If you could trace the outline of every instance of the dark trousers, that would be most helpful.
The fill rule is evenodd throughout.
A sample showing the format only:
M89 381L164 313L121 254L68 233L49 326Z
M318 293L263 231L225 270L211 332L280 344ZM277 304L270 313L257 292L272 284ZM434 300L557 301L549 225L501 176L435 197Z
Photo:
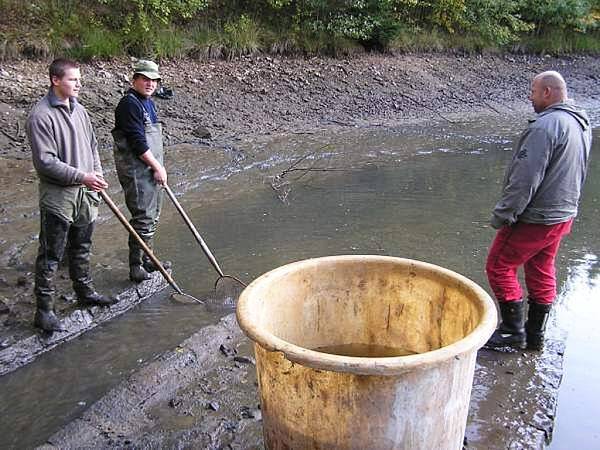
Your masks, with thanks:
M54 279L58 266L66 251L68 256L69 272L75 292L79 295L84 295L89 291L93 291L92 280L90 274L90 260L91 238L93 233L95 222L82 225L71 224L63 218L43 208L40 212L41 222L39 241L39 248L35 266L35 282L34 291L38 308L48 311L53 309Z

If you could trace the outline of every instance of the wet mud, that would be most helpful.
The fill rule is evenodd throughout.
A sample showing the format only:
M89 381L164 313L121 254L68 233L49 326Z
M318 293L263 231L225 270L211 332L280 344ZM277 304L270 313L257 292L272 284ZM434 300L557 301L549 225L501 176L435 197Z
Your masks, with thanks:
M108 449L113 448L149 448L264 449L260 404L257 389L255 362L251 344L238 328L235 317L232 313L216 325L206 327L140 370L89 408L85 413L49 438L43 449L84 448ZM463 449L513 448L518 449L543 449L551 439L564 349L560 341L550 341L544 353L504 353L481 350L478 355L469 414Z
M118 302L108 307L97 306L79 309L75 304L72 308L66 308L62 310L61 318L64 331L50 333L28 327L24 327L18 339L14 336L5 337L3 347L0 351L0 376L4 375L32 362L40 355L63 343L70 341L85 332L126 312L135 306L168 286L167 281L157 272L153 272L150 279L139 284L128 287L116 295Z
M369 56L347 60L286 60L263 57L249 58L231 63L166 62L163 66L163 80L176 91L173 100L157 100L160 116L166 122L168 151L166 155L171 187L180 196L206 182L204 204L217 204L237 195L223 183L215 183L263 161L293 158L309 149L292 148L289 155L270 143L283 136L297 134L313 135L323 130L364 129L413 122L453 122L463 117L519 115L528 109L527 97L531 75L548 68L562 71L577 98L600 101L600 92L597 87L600 59L593 57L558 58L527 56L406 55L389 57ZM74 421L51 436L44 448L262 448L261 419L251 345L237 326L232 314L215 325L207 327L145 366L99 400ZM6 188L0 192L0 360L5 374L51 346L36 341L20 350L18 344L34 338L31 323L34 310L32 275L38 233L37 183L24 133L25 115L46 88L46 62L24 61L0 65L0 129L0 181ZM465 442L465 448L544 448L552 435L565 344L558 338L541 354L522 353L502 354L483 350L479 353ZM109 195L125 210L114 171L109 137L114 107L127 86L127 61L96 62L83 67L85 83L82 101L89 110L101 144L101 157L110 186ZM127 279L126 255L127 235L106 207L102 207L93 245L92 268L98 290L115 295L132 288ZM76 324L89 326L124 312L118 304L106 311L78 312L65 268L59 271L57 309L60 317L72 317ZM131 304L145 298L142 292L132 293Z
M261 415L256 384L255 363L251 347L237 325L235 317L232 313L215 325L206 327L133 375L86 411L83 415L49 438L47 444L39 448L179 448L183 447L211 449L224 448L262 448Z

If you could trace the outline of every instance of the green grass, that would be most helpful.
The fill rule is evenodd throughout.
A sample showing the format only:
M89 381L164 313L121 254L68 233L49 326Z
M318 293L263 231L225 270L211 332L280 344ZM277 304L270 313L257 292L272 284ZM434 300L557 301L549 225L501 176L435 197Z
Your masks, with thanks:
M400 52L424 52L441 51L447 48L447 34L438 32L437 30L425 30L414 27L415 28L405 28L400 30L395 38L391 39L388 45L388 50Z
M15 59L19 57L22 51L21 47L16 40L15 36L8 33L0 33L0 61L3 61Z
M73 57L84 60L89 60L93 58L99 58L104 59L123 55L124 51L123 40L120 34L99 28L95 27L85 31L81 37L80 45L72 49L69 53Z
M189 55L194 58L202 60L208 60L221 59L225 57L226 39L222 33L214 30L213 28L205 25L206 26L198 26L191 31L191 37L192 47L189 52Z
M182 30L179 30L175 28L161 29L155 35L152 44L152 56L157 59L172 58L181 58L187 55L193 45L188 33Z
M187 56L190 51L193 47L193 42L188 32L172 27L160 29L154 29L147 33L138 28L124 37L124 45L127 54L137 57L141 57L161 60L159 59L181 58Z
M280 23L271 23L270 27L244 14L221 25L220 21L199 19L187 27L183 24L156 27L146 31L142 26L127 31L111 29L112 25L71 13L56 14L56 9L60 2L54 0L48 4L48 17L44 19L38 18L38 22L25 32L18 28L5 26L0 35L0 61L23 57L42 58L65 54L78 59L87 60L94 58L108 59L125 55L151 57L157 59L191 57L203 60L232 59L261 52L277 55L330 55L336 57L350 56L367 50L355 40L332 33L300 25L292 29L282 28ZM524 33L516 36L517 43L501 46L498 40L473 33L466 34L454 33L424 27L406 25L395 31L395 36L387 42L384 50L394 52L437 52L458 50L471 53L508 52L546 53L558 55L565 54L600 54L600 29L585 33L560 29L549 29L541 34ZM11 6L7 12L13 18L18 12L16 0L0 0L0 4ZM68 5L74 6L76 0L67 0Z
M225 56L230 59L245 55L251 55L256 53L262 49L261 38L261 30L256 22L246 15L242 15L236 20L225 24L223 30L225 41Z
M517 50L527 52L559 55L573 53L600 55L600 31L590 32L585 34L571 31L560 30L555 30L547 31L540 35L529 35L523 36L519 44L515 46Z

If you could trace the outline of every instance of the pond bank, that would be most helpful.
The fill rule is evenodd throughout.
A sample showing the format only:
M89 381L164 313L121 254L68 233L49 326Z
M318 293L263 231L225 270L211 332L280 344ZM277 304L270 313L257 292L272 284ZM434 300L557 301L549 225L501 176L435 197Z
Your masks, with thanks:
M350 59L246 57L232 62L220 61L202 63L191 60L174 60L161 64L162 81L176 92L172 99L156 99L160 117L165 123L167 145L178 143L179 151L167 154L167 168L182 193L198 180L198 173L188 173L190 162L210 174L228 173L242 160L268 160L271 149L263 145L251 145L263 139L297 133L311 134L323 129L379 126L432 120L450 123L468 116L510 116L530 111L528 98L531 76L543 70L560 70L567 80L571 96L580 102L597 102L600 98L598 86L600 58L591 56L556 57L525 55L484 55L411 54L407 55L366 55ZM47 84L47 62L25 60L0 63L0 181L5 188L0 194L0 285L0 343L4 347L21 338L33 315L32 274L38 234L37 179L31 163L24 125L29 110L45 92ZM99 139L101 156L112 196L123 206L114 171L110 138L115 106L128 85L131 61L124 59L107 62L100 61L82 65L84 87L80 100L88 108ZM110 259L92 258L97 271L115 270L119 273L126 269L119 259L115 260L115 241L94 239L95 252L110 255ZM56 305L60 311L73 299L66 286L65 298ZM114 220L105 214L100 223Z
M265 136L275 137L291 133L318 133L322 128L368 130L390 123L459 121L461 117L477 115L513 115L530 110L526 99L530 78L537 71L554 68L566 74L574 98L584 101L598 99L597 77L598 58L478 57L456 57L445 55L411 55L404 57L367 57L349 61L247 59L239 62L208 65L164 64L174 81L180 75L182 84L173 84L177 95L171 100L157 100L163 118L170 124L168 142L192 142L171 147L167 156L170 176L176 177L178 195L198 186L203 173L226 178L241 160L248 164L282 156L260 140ZM181 388L182 409L177 409L179 398L165 404L155 404L149 387L148 399L139 406L148 416L122 419L130 428L111 435L112 428L97 428L110 435L113 444L162 442L163 438L195 443L193 436L201 433L186 408L199 417L204 417L198 408L208 406L208 411L223 412L214 416L214 432L203 442L235 442L235 429L250 442L260 442L255 430L260 428L254 390L249 388L235 407L211 398L213 394L238 395L234 388L230 393L220 391L231 371L245 389L253 371L247 360L235 361L227 349L219 350L223 343L246 348L247 341L230 331L202 330L203 339L209 340L212 354L196 370L213 371L204 397L198 395L195 383L156 387L159 400ZM475 388L474 401L486 397L474 407L466 438L473 448L493 448L477 445L480 439L492 438L491 443L530 442L528 448L539 448L551 432L560 372L562 349L551 349L550 355L518 355L481 362L481 391ZM12 144L2 146L0 177L9 188L0 195L3 216L0 225L0 296L7 309L1 317L0 342L10 345L22 333L30 333L33 304L31 284L32 263L37 245L36 183L26 147ZM114 173L108 138L113 107L125 81L118 82L118 63L96 64L83 67L90 74L84 92L97 90L100 94L81 99L91 111L102 145L102 159L111 187L111 195L123 206ZM126 235L103 206L96 238L92 260L98 288L106 293L126 282L125 252ZM45 65L23 66L2 66L9 74L0 85L10 103L8 113L1 116L14 136L22 138L22 125L16 125L46 81L37 72ZM512 395L512 389L535 374L535 366L547 357L558 370L550 379L541 381L540 396ZM67 279L62 279L61 297L57 303L62 313L73 305ZM209 195L200 202L222 202L229 194L227 181L220 183L218 195ZM23 81L23 94L17 95L18 86L6 86L15 72L39 81ZM149 377L172 373L168 366L155 365L139 376ZM189 80L190 73L212 72L211 78ZM309 149L293 148L288 157L305 154ZM185 372L186 362L178 359L176 373ZM109 393L106 405L120 411ZM105 415L92 406L89 414ZM280 105L288 107L289 115L281 112ZM144 403L157 410L145 411ZM221 332L232 338L221 339ZM250 353L239 350L243 358ZM290 72L284 78L281 69Z

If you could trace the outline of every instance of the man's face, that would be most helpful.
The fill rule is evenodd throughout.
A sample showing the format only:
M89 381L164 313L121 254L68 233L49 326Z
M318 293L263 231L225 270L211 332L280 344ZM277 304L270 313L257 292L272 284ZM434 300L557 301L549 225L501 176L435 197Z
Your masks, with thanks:
M153 94L156 89L158 84L158 80L153 80L145 76L140 74L133 79L132 85L135 91L144 97L149 98Z
M77 97L81 88L81 78L80 69L76 68L66 69L65 74L60 78L56 76L52 77L52 84L55 94L62 100L66 100L71 97Z
M549 96L549 88L543 87L539 79L534 79L531 86L531 92L529 98L533 106L535 112L538 113L542 112L549 104L548 100Z

